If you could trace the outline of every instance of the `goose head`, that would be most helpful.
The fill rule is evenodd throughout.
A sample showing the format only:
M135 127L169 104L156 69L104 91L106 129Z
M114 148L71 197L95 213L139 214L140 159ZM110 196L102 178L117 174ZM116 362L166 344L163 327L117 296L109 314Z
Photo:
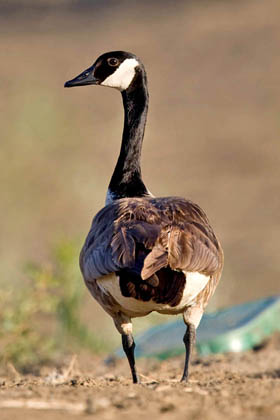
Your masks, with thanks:
M139 59L134 54L122 51L112 51L114 52L109 52L102 55L97 59L93 65L71 80L67 81L64 86L67 87L71 87L89 85L99 85L114 88L120 91L124 91L130 87L135 79L137 74L141 73L145 76L145 71L143 66Z

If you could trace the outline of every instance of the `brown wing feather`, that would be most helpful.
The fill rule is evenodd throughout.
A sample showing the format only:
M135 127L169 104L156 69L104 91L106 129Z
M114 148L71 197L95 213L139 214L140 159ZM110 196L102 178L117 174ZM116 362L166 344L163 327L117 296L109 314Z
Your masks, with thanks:
M141 271L141 276L143 280L146 280L150 278L158 271L162 268L167 267L168 265L168 253L158 244L154 246L152 250L145 259L143 267Z
M141 275L144 279L154 274L154 270L159 266L158 262L162 261L162 266L167 257L167 263L173 270L196 271L210 276L214 274L217 270L221 270L223 262L223 253L205 214L197 205L189 201L171 196L170 198L158 199L155 205L163 211L169 222L162 227L159 237L152 251L145 260Z
M112 257L115 262L118 266L120 265L126 267L132 267L135 261L135 242L127 227L123 226L117 226L115 234L113 234L111 244L112 253Z
M195 204L187 200L175 197L166 198L132 198L118 200L103 208L96 216L93 221L91 230L81 253L81 267L84 275L93 279L112 272L135 267L136 272L140 268L142 279L146 280L151 277L158 271L164 267L170 266L173 270L199 271L211 276L216 270L221 268L223 258L220 246L204 212ZM137 262L139 245L145 251L145 257L141 252L141 261Z
M169 243L168 261L171 268L192 271L196 271L210 275L211 275L219 268L219 251L206 233L203 233L194 223L186 223L185 226L173 227L170 232Z

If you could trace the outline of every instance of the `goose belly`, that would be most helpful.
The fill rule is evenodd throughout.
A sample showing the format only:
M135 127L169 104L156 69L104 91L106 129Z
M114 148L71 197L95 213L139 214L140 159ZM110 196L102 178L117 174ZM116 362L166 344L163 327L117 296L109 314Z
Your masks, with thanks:
M123 296L120 286L119 277L113 274L102 277L97 280L97 283L103 293L111 295L123 309L125 313L128 312L131 317L133 313L137 316L145 315L153 311L169 314L182 312L187 306L192 305L197 295L204 289L210 278L198 272L184 272L186 279L186 281L181 300L179 302L176 306L171 306L167 303L158 303L151 299L148 301L144 301L130 297Z

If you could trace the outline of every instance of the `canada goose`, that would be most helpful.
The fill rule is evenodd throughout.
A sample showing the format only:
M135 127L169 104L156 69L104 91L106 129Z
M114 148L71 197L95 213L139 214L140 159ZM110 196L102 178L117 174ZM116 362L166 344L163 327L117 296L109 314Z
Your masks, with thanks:
M186 349L186 355L182 381L187 381L191 351L195 340L196 330L209 299L214 292L221 275L223 264L223 252L205 214L197 204L183 198L175 197L154 198L145 186L141 176L140 159L148 106L148 94L146 73L143 64L134 54L121 51L116 51L102 54L92 66L73 79L65 83L65 87L89 85L100 85L115 88L121 91L124 109L124 126L120 154L108 188L105 207L101 209L93 219L92 225L80 255L80 266L86 285L93 296L113 319L116 327L122 336L122 344L129 363L134 384L140 382L136 369L134 355L135 344L133 339L131 318L144 316L154 311L164 314L175 314L182 313L187 328L183 339Z

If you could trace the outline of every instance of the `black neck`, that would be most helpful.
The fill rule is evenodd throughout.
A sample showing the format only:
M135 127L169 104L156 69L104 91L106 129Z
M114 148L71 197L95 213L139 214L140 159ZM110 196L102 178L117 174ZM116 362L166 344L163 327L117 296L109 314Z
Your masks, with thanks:
M129 88L122 92L123 104L125 113L124 122L124 126L120 154L109 185L109 190L116 198L127 197L138 197L148 194L147 190L142 180L140 164L142 145L148 109L148 94L146 76L143 69L139 68L132 83Z

